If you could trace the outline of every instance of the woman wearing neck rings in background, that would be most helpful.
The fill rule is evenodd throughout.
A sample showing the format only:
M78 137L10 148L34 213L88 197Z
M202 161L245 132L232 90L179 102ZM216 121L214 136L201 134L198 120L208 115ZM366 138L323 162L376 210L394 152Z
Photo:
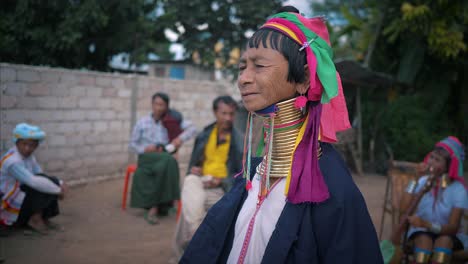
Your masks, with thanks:
M463 176L463 162L465 154L463 144L455 136L450 136L435 144L434 149L427 156L422 164L422 171L428 173L415 181L410 182L403 197L401 209L404 213L409 208L412 201L422 192L424 193L417 206L415 213L408 217L409 224L408 239L414 243L413 251L414 263L451 263L452 252L468 249L468 235L464 233L461 223L464 211L468 209L468 194Z
M231 191L212 207L182 257L181 263L382 263L377 237L363 198L340 156L329 143L336 142L336 132L350 127L340 79L332 60L332 52L325 23L319 18L305 19L294 7L287 7L271 17L250 39L240 61L239 67L238 86L245 106L249 113L245 144L243 177L237 178ZM263 120L264 137L260 145L260 158L252 158L252 120L254 116Z

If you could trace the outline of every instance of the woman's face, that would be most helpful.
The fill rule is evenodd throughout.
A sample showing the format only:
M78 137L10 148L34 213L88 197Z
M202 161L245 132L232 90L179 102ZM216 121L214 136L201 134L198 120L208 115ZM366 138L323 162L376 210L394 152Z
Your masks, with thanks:
M297 87L301 84L291 83L287 81L288 71L288 63L284 56L276 50L260 46L257 48L248 48L241 57L239 65L238 86L245 108L249 111L257 111L284 100L292 98L296 95Z
M16 143L17 148L19 152L22 156L26 158L28 157L35 151L39 144L39 142L38 140L28 139L18 139Z
M446 158L438 151L432 151L429 157L428 164L430 169L431 167L432 169L432 173L437 176L440 176L448 171L448 166Z
M158 97L157 97L153 100L152 104L152 108L154 117L157 119L158 119L164 115L168 110L168 105L162 98Z

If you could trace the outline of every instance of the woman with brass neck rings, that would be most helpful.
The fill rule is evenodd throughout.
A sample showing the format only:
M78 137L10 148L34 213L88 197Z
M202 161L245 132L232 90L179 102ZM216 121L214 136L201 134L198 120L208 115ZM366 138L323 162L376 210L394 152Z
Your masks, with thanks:
M464 148L460 140L452 135L435 144L434 148L425 158L420 170L427 173L415 181L410 182L403 197L402 211L406 211L410 203L416 196L423 195L417 206L415 213L407 218L409 223L408 239L414 243L413 251L414 263L451 263L452 253L459 250L468 249L468 236L464 231L460 223L463 218L464 210L468 209L468 194L463 176L463 161L465 154Z
M336 142L336 132L350 127L340 80L333 63L328 31L322 18L304 18L295 8L289 7L268 18L265 24L249 39L239 64L238 86L245 107L249 112L245 142L242 177L237 177L230 192L211 208L186 250L180 263L382 263L377 237L364 201L342 159L330 143ZM263 121L261 141L256 152L252 150L252 136L254 132L252 126L254 117Z

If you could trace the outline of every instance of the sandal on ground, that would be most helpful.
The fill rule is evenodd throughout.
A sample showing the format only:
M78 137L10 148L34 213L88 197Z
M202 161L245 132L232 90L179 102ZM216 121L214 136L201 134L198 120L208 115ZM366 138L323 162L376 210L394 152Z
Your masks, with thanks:
M27 226L27 229L24 230L23 233L25 236L35 236L39 237L46 236L50 233L47 232L47 229L43 229L35 228L31 226Z
M159 221L157 216L155 215L151 215L147 213L149 212L145 212L144 218L150 225L154 225L159 224Z
M47 228L50 230L61 232L64 232L65 230L65 229L62 225L49 221L47 221L46 224Z
M168 211L168 215L173 216L171 215L176 215L177 213L177 208L175 207L171 207Z

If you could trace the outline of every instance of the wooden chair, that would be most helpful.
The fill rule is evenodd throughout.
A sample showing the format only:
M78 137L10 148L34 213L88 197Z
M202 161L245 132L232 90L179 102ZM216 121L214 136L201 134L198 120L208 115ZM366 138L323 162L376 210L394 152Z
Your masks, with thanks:
M408 183L412 179L416 179L417 175L417 169L418 163L404 161L390 160L389 163L387 175L387 181L384 202L383 201L381 221L379 233L379 239L382 240L382 235L384 230L385 224L386 215L389 214L391 218L391 230L398 222L401 214L400 209L399 210L402 196Z

